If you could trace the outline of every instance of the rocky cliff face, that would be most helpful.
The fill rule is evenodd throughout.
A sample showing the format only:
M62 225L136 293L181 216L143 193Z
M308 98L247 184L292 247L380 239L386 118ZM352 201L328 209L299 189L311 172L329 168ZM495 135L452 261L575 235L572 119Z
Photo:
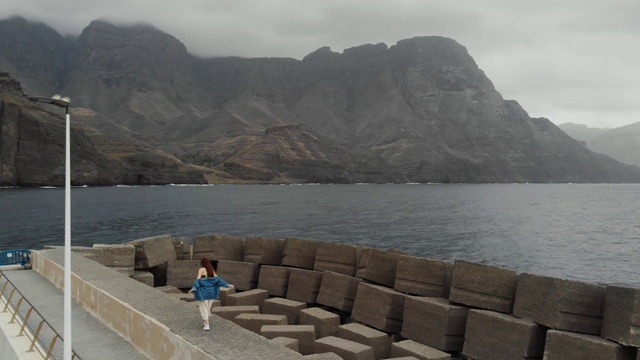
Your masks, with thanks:
M22 93L20 83L13 79L5 72L0 72L0 186L64 186L65 166L65 122L63 113L50 112L26 99ZM89 134L99 139L94 130L79 124L71 124L71 153L72 185L154 184L179 183L206 183L202 171L196 171L165 155L151 153L151 149L140 150L135 144L120 140L119 142L127 145L128 153L120 152L115 155L106 153L98 149ZM118 140L106 138L109 143Z
M593 152L567 135L546 119L533 119L514 101L505 101L463 46L450 39L439 37L420 37L401 41L390 47L384 44L356 46L340 54L323 47L300 60L275 58L240 59L230 58L199 59L191 56L176 38L147 26L117 27L94 20L73 43L73 50L60 74L63 94L74 97L75 117L102 135L134 142L149 153L171 154L175 158L229 176L254 181L350 181L477 182L640 182L640 169L623 165ZM17 60L0 54L0 62L13 64Z

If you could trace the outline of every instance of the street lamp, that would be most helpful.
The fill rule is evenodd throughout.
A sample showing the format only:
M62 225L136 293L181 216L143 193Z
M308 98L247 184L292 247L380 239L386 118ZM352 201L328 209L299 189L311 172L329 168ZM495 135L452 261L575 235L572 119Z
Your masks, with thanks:
M70 117L69 112L70 98L57 95L50 98L34 97L29 97L30 101L51 104L65 109L66 119L66 139L65 162L65 235L64 258L64 352L64 360L72 360L71 311L71 219L70 186L71 182L70 165Z

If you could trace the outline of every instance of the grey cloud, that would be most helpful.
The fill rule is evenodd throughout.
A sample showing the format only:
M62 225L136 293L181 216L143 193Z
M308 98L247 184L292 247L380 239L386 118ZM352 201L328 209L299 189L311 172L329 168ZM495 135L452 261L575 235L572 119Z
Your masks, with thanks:
M263 1L259 0L228 1L216 0L193 0L182 2L163 0L102 0L90 1L72 0L56 3L44 0L2 1L0 14L19 15L31 20L43 21L64 34L77 34L94 19L102 18L117 24L148 23L174 36L183 42L191 53L200 56L291 57L299 59L323 46L329 46L336 52L358 45L383 42L390 46L403 39L426 35L448 36L464 45L504 97L517 100L534 116L545 116L557 123L570 121L597 126L619 126L640 120L640 108L632 94L637 94L640 87L640 24L635 17L640 13L640 3L636 0L551 0L547 1L461 0L442 1L388 0Z

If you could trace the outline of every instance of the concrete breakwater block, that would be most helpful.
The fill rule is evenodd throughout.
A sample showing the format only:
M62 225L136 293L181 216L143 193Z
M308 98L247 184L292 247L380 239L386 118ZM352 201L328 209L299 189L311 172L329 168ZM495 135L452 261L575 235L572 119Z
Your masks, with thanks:
M544 352L544 360L574 360L597 359L636 360L637 348L627 347L594 335L580 334L555 330L548 330L546 337L546 342Z
M193 260L194 258L192 257L193 251L192 252L193 247L192 243L193 239L186 240L188 238L184 238L182 250L183 254L183 259L188 260Z
M302 356L302 360L343 360L343 358L335 353L331 352L327 352L318 354L313 354Z
M601 336L627 346L631 346L640 347L640 289L634 288L615 286L608 286L605 291L605 301L603 315L603 320L601 330Z
M521 274L518 279L513 315L555 329L596 335L600 334L604 309L605 291L604 286L575 281L529 274Z
M195 282L200 264L200 260L172 260L168 262L167 273L167 285L179 288L191 288Z
M494 358L496 354L500 354L505 359L541 359L543 354L545 341L545 328L530 321L516 318L510 315L484 310L470 310L468 314L466 332L464 341L463 354L477 359Z
M264 290L257 289L250 290L238 293L226 295L225 300L226 306L242 306L257 305L261 310L263 305L264 301L268 299L268 293Z
M485 265L462 260L455 260L454 269L449 298L450 301L470 306L507 313L511 313L513 306L517 280L517 275L514 271L493 266Z
M393 333L400 333L402 327L404 302L407 295L403 294L391 289L382 286L363 283L361 282L358 287L351 316L357 321L375 328L382 331Z
M268 339L272 339L278 337L286 337L298 340L299 349L301 354L305 355L312 354L314 349L315 335L315 331L313 325L264 325L261 329L260 334Z
M269 340L271 343L286 347L294 351L299 352L299 343L297 339L290 338L286 337L277 337Z
M285 315L287 318L288 324L294 325L299 323L299 312L307 307L306 303L282 298L272 298L270 299L266 299L263 304L262 310L264 314L270 314Z
M233 306L226 306L212 307L211 312L213 314L221 317L227 320L233 321L235 318L241 314L259 314L259 306L255 305L235 305Z
M230 294L235 294L236 292L235 288L227 288L221 287L220 289L219 296L220 304L221 306L225 306L227 305L226 300L227 296L232 295Z
M148 271L154 275L154 287L164 286L166 285L168 266L168 262L146 269Z
M183 237L174 237L173 239L174 249L176 253L176 259L179 260L183 260L185 259L184 252L184 244L189 242L189 238ZM190 257L186 257L187 260L191 260Z
M373 350L370 346L333 336L327 336L315 341L314 346L314 352L318 353L331 352L335 353L345 360L375 360Z
M318 245L314 267L314 270L319 271L330 271L351 276L355 275L357 268L357 247L352 245L335 243L323 242Z
M392 288L394 287L396 276L396 269L399 255L386 252L372 248L365 248L360 255L358 262L358 268L356 276L365 280Z
M266 290L270 296L286 297L287 292L290 272L290 268L278 266L264 265L260 267L258 284L258 288Z
M154 286L154 278L153 274L147 271L134 271L134 273L131 277L131 278L149 286L152 287Z
M467 315L469 308L452 304L446 299L407 296L404 305L402 330L401 335L404 337L440 350L453 352L462 350L465 339L465 333L467 322Z
M351 312L360 280L354 277L333 272L325 271L323 275L316 302L342 311Z
M205 235L195 236L193 240L193 258L198 260L204 257L215 260L243 261L244 239L236 236L218 235L211 234L209 235Z
M322 309L316 307L299 310L299 325L314 325L316 332L316 338L319 339L328 336L336 335L338 328L340 325L340 318L338 315Z
M440 260L429 259L403 255L399 255L397 263L395 280L393 288L397 291L413 295L436 297L444 297L448 292L447 273L447 267L452 265Z
M284 240L258 237L246 238L243 253L243 261L260 264L273 265L281 265L282 256L284 247Z
M427 360L450 360L452 355L411 340L405 340L391 344L391 358L410 356L420 359Z
M255 333L259 334L262 326L265 325L288 325L287 318L285 315L269 314L243 313L241 313L231 320L238 325L242 327Z
M163 235L159 236L144 238L131 241L125 244L131 244L135 246L135 269L138 270L151 268L166 263L171 260L176 260L176 254L173 242L173 237L170 235Z
M358 323L351 323L349 324L339 325L337 333L337 337L370 346L373 350L375 360L389 358L391 343L392 343L391 339L387 334L383 332Z
M323 272L317 271L291 268L290 272L286 299L301 301L310 304L316 303L323 276Z
M237 290L243 291L256 289L258 285L260 267L259 264L248 262L231 261L227 260L218 261L217 270L218 275L228 283L234 285Z
M316 255L317 249L320 243L319 241L309 240L294 238L286 238L285 240L281 265L312 270L314 269Z
M128 276L134 275L134 269L136 249L134 245L128 244L94 244L92 248L99 250L99 252L95 253L93 259L103 265L113 269Z

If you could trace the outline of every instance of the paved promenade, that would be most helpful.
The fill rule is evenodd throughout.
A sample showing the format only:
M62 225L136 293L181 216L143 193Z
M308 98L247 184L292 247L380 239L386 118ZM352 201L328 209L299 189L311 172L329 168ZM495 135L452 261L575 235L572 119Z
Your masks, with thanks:
M135 360L147 358L123 338L94 317L76 302L72 300L72 347L83 360L93 359L98 360L128 359ZM64 334L63 327L64 322L63 307L63 292L54 286L46 279L33 270L13 270L2 272L6 276L54 329L60 334ZM62 354L63 342L57 342L54 354ZM36 321L30 321L30 325L35 329ZM45 335L50 341L51 333ZM26 304L21 306L24 310ZM16 293L13 303L17 297Z

